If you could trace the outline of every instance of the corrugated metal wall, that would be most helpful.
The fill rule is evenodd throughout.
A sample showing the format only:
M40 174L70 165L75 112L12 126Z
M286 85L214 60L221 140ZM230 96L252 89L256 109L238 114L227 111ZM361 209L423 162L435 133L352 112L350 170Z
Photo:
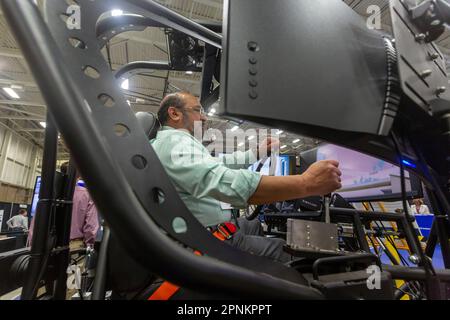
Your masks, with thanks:
M33 188L36 177L41 171L42 151L38 146L34 145L19 135L3 127L0 127L0 201L9 202L28 202Z

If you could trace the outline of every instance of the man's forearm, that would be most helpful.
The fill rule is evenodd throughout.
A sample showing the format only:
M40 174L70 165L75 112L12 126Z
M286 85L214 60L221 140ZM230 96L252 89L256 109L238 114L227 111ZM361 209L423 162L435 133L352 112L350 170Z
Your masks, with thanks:
M340 177L342 173L338 168L339 163L334 160L327 160L323 161L319 161L310 166L307 171L301 175L274 177L276 176L263 176L256 190L247 202L251 204L265 204L278 201L291 200L316 195L323 195L328 194L342 187Z
M257 205L270 203L278 201L291 200L311 196L308 190L308 187L301 175L294 175L292 176L263 176L254 194L249 198L248 203Z

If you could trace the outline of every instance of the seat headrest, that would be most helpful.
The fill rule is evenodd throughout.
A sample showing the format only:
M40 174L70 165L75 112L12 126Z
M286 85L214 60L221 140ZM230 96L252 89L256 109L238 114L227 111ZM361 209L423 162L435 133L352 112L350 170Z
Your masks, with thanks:
M156 115L150 112L137 112L136 115L138 122L144 130L145 133L149 139L150 140L155 138L160 125Z

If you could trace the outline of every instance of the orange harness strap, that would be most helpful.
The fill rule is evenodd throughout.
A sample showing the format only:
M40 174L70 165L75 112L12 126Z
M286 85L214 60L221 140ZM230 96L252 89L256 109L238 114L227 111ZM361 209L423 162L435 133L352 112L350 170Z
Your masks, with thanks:
M172 296L176 294L180 288L180 287L173 284L165 280L161 285L147 300L169 300ZM226 224L222 224L218 226L216 230L212 234L218 239L222 241L229 239L236 231L236 227L233 225L228 223ZM193 252L197 255L201 255L202 254L198 251Z
M181 288L169 282L165 281L148 299L149 300L168 300Z
M150 300L169 300L172 296L176 294L180 288L180 287L173 284L167 281L166 281L161 284L161 286L147 299ZM194 254L199 255L202 253L198 251L194 251Z

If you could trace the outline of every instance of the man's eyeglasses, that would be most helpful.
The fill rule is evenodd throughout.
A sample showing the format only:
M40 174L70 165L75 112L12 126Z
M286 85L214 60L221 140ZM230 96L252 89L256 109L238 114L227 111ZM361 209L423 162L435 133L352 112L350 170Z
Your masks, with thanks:
M202 116L206 116L206 113L203 107L195 108L191 107L187 107L184 109L189 110L191 110L198 113Z

